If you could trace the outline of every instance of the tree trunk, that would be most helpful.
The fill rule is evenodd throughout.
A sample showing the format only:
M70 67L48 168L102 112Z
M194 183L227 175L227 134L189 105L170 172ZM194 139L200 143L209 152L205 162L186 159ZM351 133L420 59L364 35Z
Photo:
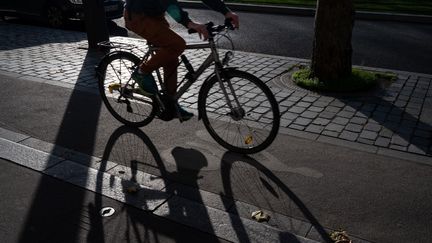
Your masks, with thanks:
M315 34L313 44L313 50L311 64L311 76L317 78L323 82L328 82L334 80L338 80L351 74L352 68L352 51L351 40L354 21L354 9L352 0L317 0L317 8L315 18Z

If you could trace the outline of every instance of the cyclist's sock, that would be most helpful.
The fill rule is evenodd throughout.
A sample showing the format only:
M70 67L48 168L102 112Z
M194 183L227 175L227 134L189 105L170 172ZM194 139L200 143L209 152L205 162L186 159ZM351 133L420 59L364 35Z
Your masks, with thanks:
M150 73L144 73L138 68L132 73L131 78L137 82L142 91L144 91L144 94L147 95L153 95L157 93L158 91L158 89L154 78L152 74Z

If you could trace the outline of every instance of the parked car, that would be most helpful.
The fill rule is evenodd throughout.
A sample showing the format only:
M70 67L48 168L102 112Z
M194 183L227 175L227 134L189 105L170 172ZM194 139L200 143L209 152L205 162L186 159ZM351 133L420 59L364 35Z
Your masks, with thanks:
M64 25L67 20L71 19L84 20L84 7L83 0L2 0L0 3L0 16L16 16L35 17L47 21L48 24L53 27L60 27ZM124 0L103 0L107 20L108 19L113 19L122 17L124 5Z

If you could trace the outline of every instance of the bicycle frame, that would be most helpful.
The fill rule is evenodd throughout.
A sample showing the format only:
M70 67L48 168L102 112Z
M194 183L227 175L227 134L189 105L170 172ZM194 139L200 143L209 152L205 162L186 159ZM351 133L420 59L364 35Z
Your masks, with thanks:
M216 76L223 92L228 105L231 110L233 110L233 106L231 101L229 98L227 90L223 84L221 76L222 72L223 66L222 62L220 60L216 45L214 41L213 37L210 37L207 43L203 43L189 44L186 45L186 50L201 49L210 49L211 51L203 63L199 66L197 70L187 75L179 82L179 86L176 94L173 99L177 100L191 87L193 83L197 81L199 77L203 74L205 70L211 66L214 63L215 68L214 73ZM148 59L159 48L149 45L149 49L143 57L142 60L144 61ZM164 83L159 69L157 69L156 72L159 83L163 91L166 90L165 84ZM228 82L228 86L234 99L238 108L240 104L236 96L233 88L230 82ZM178 63L181 65L182 61Z

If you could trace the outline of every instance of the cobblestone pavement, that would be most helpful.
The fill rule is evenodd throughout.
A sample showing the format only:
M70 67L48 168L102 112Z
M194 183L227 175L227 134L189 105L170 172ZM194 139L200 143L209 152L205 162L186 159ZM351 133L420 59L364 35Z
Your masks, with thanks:
M281 113L281 132L309 139L338 144L379 153L391 154L395 152L432 157L432 75L389 70L366 68L370 70L391 71L397 75L396 81L384 88L375 92L345 96L321 95L301 89L287 82L286 71L295 64L307 64L307 60L242 52L235 52L235 59L231 62L232 66L251 73L258 77L268 84L279 101ZM59 30L0 22L0 70L16 74L36 81L41 81L72 88L97 89L97 83L94 74L94 67L101 58L101 54L88 52L86 34L79 32ZM182 98L180 102L191 109L196 109L198 89L202 80L199 81ZM185 52L195 68L201 63L208 53L203 50ZM131 43L144 48L145 44L143 40L121 37L114 37L110 40L126 43ZM184 74L184 70L180 70L180 74Z

